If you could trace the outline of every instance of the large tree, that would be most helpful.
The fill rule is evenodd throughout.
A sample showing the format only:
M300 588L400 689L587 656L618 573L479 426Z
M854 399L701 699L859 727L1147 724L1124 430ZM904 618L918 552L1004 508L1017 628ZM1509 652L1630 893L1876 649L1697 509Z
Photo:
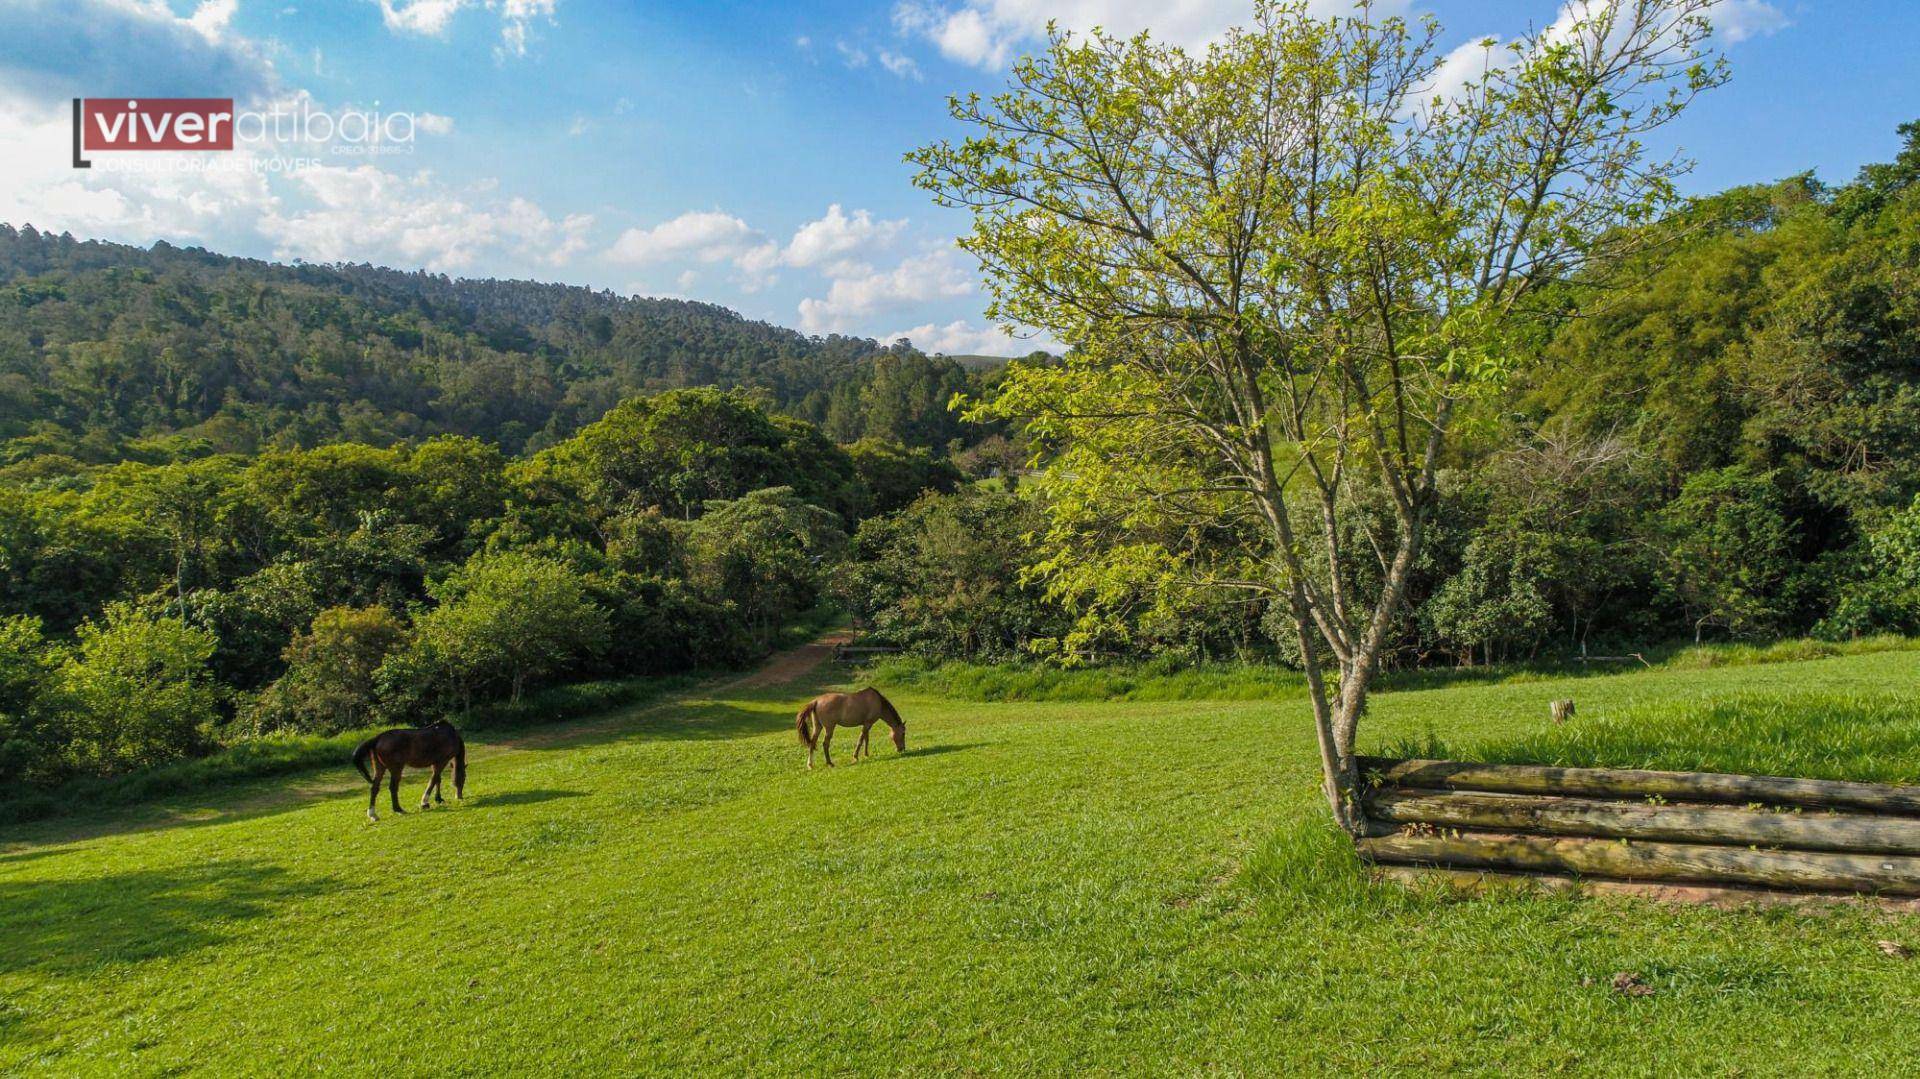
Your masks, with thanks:
M969 137L915 151L920 183L944 204L972 208L973 228L961 244L980 259L994 297L990 315L1050 332L1073 349L1065 364L1018 368L988 409L1025 420L1054 460L1046 475L1059 573L1088 574L1088 552L1124 549L1136 573L1143 550L1202 586L1247 588L1275 596L1289 616L1305 667L1331 807L1345 828L1361 828L1353 744L1383 646L1406 598L1453 429L1534 347L1545 325L1581 299L1566 283L1594 283L1672 194L1681 161L1651 159L1641 142L1725 73L1707 47L1711 0L1574 0L1560 19L1464 64L1436 50L1437 26L1379 17L1363 2L1352 17L1315 18L1303 3L1257 0L1248 24L1198 54L1139 38L1055 34L1044 54L1017 63L1007 93L952 103ZM1361 542L1343 524L1350 506L1387 504Z

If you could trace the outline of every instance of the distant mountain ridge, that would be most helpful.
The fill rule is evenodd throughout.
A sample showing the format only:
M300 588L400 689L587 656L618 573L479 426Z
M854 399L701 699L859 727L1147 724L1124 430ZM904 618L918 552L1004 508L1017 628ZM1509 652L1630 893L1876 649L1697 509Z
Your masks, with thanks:
M468 279L357 264L282 264L160 243L144 248L0 225L0 466L47 454L96 463L132 453L128 445L160 439L202 440L221 451L347 439L381 443L442 433L475 434L516 453L562 439L628 396L684 386L744 387L763 393L775 407L821 424L844 442L872 434L935 445L961 435L931 414L931 396L963 388L969 378L961 363L853 336L811 337L699 301L624 297L605 290L520 280ZM872 402L873 383L883 376L924 388L927 402ZM877 406L888 415L876 425L866 415Z

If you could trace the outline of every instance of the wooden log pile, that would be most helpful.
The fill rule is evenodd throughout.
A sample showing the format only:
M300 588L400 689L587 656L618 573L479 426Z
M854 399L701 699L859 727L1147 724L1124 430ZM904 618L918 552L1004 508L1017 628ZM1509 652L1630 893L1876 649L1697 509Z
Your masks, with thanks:
M1370 833L1358 842L1363 855L1380 865L1637 882L1747 887L1796 892L1920 896L1920 787L1721 774L1477 764L1460 762L1363 758L1361 765Z

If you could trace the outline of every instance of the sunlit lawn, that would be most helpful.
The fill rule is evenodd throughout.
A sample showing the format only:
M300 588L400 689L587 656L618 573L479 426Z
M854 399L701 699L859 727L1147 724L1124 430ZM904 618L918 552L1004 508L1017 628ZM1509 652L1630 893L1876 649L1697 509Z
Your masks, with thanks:
M910 753L880 747L868 762L807 773L790 717L811 683L635 709L629 723L538 747L476 753L464 805L365 824L363 791L343 767L330 794L309 778L264 783L114 817L74 818L0 832L0 1071L395 1074L882 1071L1193 1072L1574 1070L1612 1075L1883 1073L1917 1068L1920 966L1882 955L1878 939L1920 945L1920 922L1862 910L1739 912L1533 896L1464 900L1355 886L1317 859L1312 739L1295 703L984 704L902 696ZM1546 727L1546 700L1573 693L1584 724L1642 716L1649 731L1691 699L1904 692L1920 673L1920 653L1895 653L1796 663L1381 695L1369 720L1371 748L1432 732L1457 745L1508 742ZM1920 739L1883 737L1879 764L1920 775ZM1655 994L1630 1000L1607 987L1615 971L1638 971ZM1920 732L1914 708L1873 711L1874 723Z

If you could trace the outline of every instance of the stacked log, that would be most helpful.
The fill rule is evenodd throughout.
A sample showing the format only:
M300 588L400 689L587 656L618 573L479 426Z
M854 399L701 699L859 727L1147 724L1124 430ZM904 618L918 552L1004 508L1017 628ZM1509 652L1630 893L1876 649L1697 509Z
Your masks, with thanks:
M1806 891L1920 896L1920 788L1774 777L1633 770L1560 768L1372 758L1361 761L1370 834L1358 842L1363 855L1382 865Z

